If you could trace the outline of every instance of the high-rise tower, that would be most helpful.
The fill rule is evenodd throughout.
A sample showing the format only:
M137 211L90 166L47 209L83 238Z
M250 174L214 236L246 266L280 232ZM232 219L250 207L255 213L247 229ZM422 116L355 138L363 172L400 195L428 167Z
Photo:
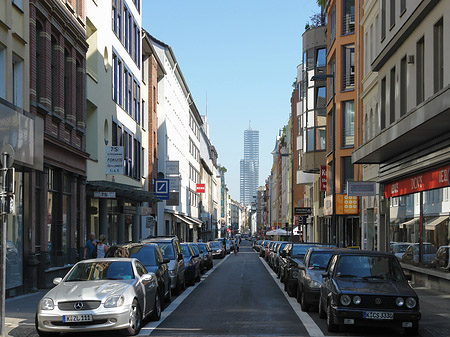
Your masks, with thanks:
M246 205L251 204L255 195L256 197L259 179L259 131L251 129L251 124L248 130L244 130L244 159L241 160L240 165L240 203Z

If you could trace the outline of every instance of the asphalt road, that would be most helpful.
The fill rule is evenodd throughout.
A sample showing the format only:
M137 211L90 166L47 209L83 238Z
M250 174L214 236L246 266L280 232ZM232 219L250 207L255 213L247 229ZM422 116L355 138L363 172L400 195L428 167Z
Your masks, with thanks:
M375 337L398 336L402 334L402 330L395 330L379 328L348 328L338 333L328 334L324 320L319 318L316 310L309 313L302 312L295 298L290 298L273 272L261 258L251 248L249 242L243 242L237 256L230 254L224 260L214 260L214 268L202 276L202 281L189 288L167 305L162 314L162 319L157 322L146 322L139 336L316 336L360 336ZM450 294L439 292L424 288L415 288L420 298L422 316L419 333L421 337L450 337ZM45 292L36 293L7 301L7 320L10 324L7 330L7 336L30 337L37 337L34 327L34 315L37 304ZM96 333L83 333L83 337L121 336L113 332L98 332ZM79 336L79 334L63 334L63 336Z

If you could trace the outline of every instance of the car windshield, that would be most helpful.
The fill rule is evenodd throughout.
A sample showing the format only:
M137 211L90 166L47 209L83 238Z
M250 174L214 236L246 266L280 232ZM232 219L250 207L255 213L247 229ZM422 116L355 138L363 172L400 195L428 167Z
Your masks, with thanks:
M423 247L423 254L435 254L437 251L435 247L433 245L429 244L424 244ZM414 246L414 252L415 254L419 254L419 246L418 244Z
M392 252L395 253L404 253L408 247L410 245L406 244L404 245L393 245L392 248Z
M65 282L85 281L102 280L125 280L134 279L134 275L132 267L132 263L129 261L98 261L94 262L85 262L79 263L74 267L66 278Z
M335 275L339 278L361 278L367 280L381 280L402 281L404 278L401 268L396 258L387 256L371 256L349 255L345 255L340 257L335 269Z
M220 245L219 242L211 242L210 245L211 248L216 249L220 249Z
M326 269L327 266L330 259L333 254L332 252L312 252L309 261L309 268L312 269Z
M194 252L196 255L201 253L200 252L200 251L197 245L196 244L192 244L191 247L193 248Z
M201 251L202 250L203 252L207 252L207 249L206 244L197 244L197 245Z
M158 245L165 259L173 260L175 259L175 255L173 247L174 246L170 243L158 243Z
M182 252L184 257L190 257L191 255L191 253L188 246L186 244L182 244L184 245L181 245Z
M287 244L288 243L283 243L278 247L278 251L281 252L282 252L285 247Z
M152 246L140 245L138 246L130 246L132 247L124 246L114 246L109 249L106 256L110 257L138 258L144 266L157 266L155 255L155 248Z
M311 245L307 245L300 244L296 245L293 245L291 256L294 257L300 257L304 256L310 247L312 247Z

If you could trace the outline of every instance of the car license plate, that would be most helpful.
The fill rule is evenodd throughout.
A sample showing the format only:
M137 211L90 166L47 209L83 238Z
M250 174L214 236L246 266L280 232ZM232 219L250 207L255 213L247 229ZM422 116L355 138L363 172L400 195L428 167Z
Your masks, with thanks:
M89 322L93 321L93 319L92 315L88 314L83 314L85 315L64 315L63 317L63 321L64 323L75 322Z
M382 312L366 311L368 312L364 312L363 315L364 319L387 320L393 320L394 316L395 315L391 312Z

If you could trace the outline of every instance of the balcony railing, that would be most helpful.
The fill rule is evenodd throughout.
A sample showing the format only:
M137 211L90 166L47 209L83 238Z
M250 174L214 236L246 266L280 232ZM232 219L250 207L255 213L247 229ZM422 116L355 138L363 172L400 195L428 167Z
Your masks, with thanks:
M354 33L355 29L355 15L353 14L348 14L350 13L343 15L342 25L343 23L342 30L342 34L344 35L352 33Z
M342 89L344 90L353 89L355 85L355 77L354 73L344 73L342 77Z

